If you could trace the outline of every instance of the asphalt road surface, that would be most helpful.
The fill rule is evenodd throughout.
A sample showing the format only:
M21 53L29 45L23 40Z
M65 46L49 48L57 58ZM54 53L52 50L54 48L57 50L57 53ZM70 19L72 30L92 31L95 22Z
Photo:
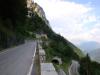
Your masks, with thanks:
M28 42L28 43L18 46L14 48L10 48L6 50L5 51L0 53L0 75L27 75L29 71L30 67L32 63L32 58L35 51L36 43L37 42Z

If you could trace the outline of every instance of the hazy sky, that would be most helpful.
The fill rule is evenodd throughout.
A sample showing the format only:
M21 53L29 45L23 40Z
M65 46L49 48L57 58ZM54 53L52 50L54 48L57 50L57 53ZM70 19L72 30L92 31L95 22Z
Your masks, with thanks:
M75 44L85 41L95 41L100 42L100 13L99 15L100 11L99 9L100 7L100 0L33 0L36 2L43 8L46 14L46 16L49 21L52 28L55 32L60 34L62 35L70 41L74 43Z

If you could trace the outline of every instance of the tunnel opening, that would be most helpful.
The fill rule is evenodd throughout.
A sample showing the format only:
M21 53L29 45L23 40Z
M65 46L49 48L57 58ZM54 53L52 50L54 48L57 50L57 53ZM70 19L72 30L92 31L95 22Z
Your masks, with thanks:
M54 60L53 58L52 63L59 65L59 61L55 59Z

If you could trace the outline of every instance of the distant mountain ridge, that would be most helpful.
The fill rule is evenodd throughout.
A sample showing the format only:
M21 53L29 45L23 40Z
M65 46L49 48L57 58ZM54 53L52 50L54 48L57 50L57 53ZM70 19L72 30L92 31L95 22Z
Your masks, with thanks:
M100 63L100 48L98 49L97 49L93 51L89 52L89 57L90 55L91 59Z
M86 41L84 42L77 46L84 51L86 53L88 53L96 49L100 48L100 43L93 41Z

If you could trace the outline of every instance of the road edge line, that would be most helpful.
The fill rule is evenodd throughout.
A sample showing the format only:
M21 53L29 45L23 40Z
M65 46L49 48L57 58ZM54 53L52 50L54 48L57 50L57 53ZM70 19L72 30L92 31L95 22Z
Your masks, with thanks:
M35 55L36 54L37 44L36 44L34 53L32 57L32 63L30 67L29 71L27 75L31 75L34 62L33 63Z

